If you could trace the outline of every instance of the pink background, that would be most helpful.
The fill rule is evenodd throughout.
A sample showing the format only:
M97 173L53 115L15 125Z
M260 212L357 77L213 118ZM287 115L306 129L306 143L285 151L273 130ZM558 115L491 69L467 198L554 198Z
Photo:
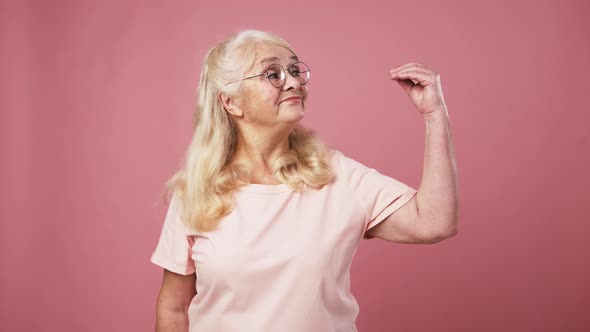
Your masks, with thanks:
M318 131L329 145L417 189L422 175L425 127L422 119L398 84L388 79L389 69L411 61L422 62L440 73L454 137L459 169L461 207L459 235L435 245L403 245L373 239L362 243L352 268L352 290L360 304L358 331L586 331L590 329L589 203L589 85L590 70L589 7L586 1L454 2L428 1L363 1L361 6L336 2L318 7L317 1L292 5L276 2L251 1L247 4L180 2L3 1L1 6L1 100L0 143L2 148L0 320L4 331L152 331L155 324L155 302L163 271L149 261L162 225L165 209L158 201L163 183L177 170L191 135L191 109L204 52L229 33L248 27L272 31L288 40L312 70L309 102L304 124Z

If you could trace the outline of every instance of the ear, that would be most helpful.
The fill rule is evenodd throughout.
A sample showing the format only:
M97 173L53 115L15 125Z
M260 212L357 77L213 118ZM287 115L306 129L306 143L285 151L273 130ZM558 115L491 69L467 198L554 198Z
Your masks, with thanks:
M239 117L243 117L243 112L240 107L236 103L236 102L235 98L231 98L226 94L222 92L220 92L219 94L218 92L218 97L224 108L227 112L234 116Z

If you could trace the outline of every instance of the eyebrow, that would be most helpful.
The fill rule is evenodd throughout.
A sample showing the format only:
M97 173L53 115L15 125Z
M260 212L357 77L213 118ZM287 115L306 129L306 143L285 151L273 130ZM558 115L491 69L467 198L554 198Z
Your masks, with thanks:
M275 61L280 61L280 58L276 57L277 56L274 56L265 58L261 61L260 60L260 64L262 64L266 62ZM294 55L290 57L291 60L295 60L298 61L298 57Z

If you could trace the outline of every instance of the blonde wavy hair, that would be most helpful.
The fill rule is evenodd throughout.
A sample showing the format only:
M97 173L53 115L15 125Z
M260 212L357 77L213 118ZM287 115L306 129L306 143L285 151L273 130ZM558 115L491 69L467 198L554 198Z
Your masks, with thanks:
M231 162L237 144L238 128L234 123L218 97L219 92L227 93L231 98L239 96L243 81L225 86L227 82L241 79L257 62L257 46L261 43L273 43L286 48L296 54L287 42L273 33L249 29L232 34L207 51L202 68L193 118L194 134L186 153L183 167L170 179L165 183L164 202L173 197L179 201L181 206L181 218L184 224L191 229L201 232L214 231L223 217L231 212L234 202L232 193L245 183L240 180L249 176L248 169L240 162ZM289 150L268 162L275 178L297 192L303 192L311 188L320 188L331 182L334 176L330 160L330 150L316 135L314 131L297 124L288 136Z

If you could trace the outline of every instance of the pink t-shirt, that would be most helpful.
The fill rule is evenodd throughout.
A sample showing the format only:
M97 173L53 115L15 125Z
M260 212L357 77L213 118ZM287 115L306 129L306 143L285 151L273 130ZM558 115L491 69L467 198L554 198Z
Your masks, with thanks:
M280 331L284 332L319 331L357 331L355 323L359 310L355 297L350 293L350 267L357 248L366 230L376 225L410 200L415 195L416 190L352 159L337 150L331 150L333 164L336 175L333 182L319 190L310 190L301 194L293 191L284 184L277 185L247 184L237 191L234 209L221 220L219 228L213 232L202 233L188 230L179 219L179 202L172 197L157 246L151 257L151 262L168 270L184 275L196 272L196 294L188 308L189 332L224 331Z

